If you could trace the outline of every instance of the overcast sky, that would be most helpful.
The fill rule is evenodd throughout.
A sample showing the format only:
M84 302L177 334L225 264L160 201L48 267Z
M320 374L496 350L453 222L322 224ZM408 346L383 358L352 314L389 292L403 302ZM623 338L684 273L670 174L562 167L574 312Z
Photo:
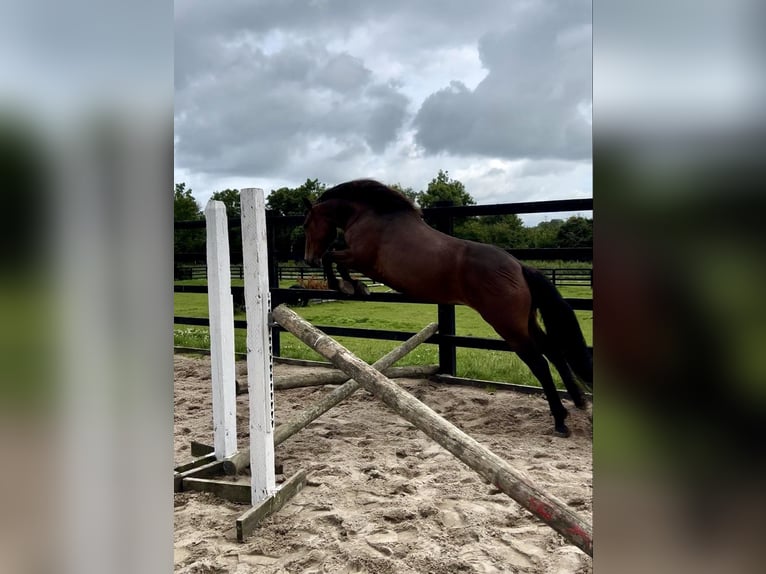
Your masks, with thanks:
M365 176L422 190L441 168L462 182L479 204L592 196L591 128L592 93L591 0L389 0L385 2L349 0L282 0L210 2L206 0L175 2L175 181L188 183L202 207L213 192L227 188L260 187L267 191L284 186L294 187L313 177L329 185Z

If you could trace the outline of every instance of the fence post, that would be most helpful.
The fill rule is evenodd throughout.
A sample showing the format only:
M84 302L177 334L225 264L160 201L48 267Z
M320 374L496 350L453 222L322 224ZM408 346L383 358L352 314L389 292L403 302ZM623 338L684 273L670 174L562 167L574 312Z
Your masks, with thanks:
M556 268L553 268L552 271L552 283L554 287L557 286L557 277Z
M453 343L446 339L446 337L455 335L456 325L454 305L444 304L439 304L437 314L439 329L439 373L456 376L456 347ZM446 214L435 217L432 221L433 226L438 230L449 235L454 235L453 216ZM434 203L433 207L449 207L454 206L454 201L438 201Z
M267 242L268 258L269 280L269 287L270 291L279 288L280 277L279 260L276 252L277 236L277 225L272 217L270 223L267 218ZM277 326L273 326L271 331L272 337L272 356L276 357L280 356L281 347L280 328ZM273 216L275 212L271 210L266 210L266 216ZM273 303L273 308L282 302L278 301Z

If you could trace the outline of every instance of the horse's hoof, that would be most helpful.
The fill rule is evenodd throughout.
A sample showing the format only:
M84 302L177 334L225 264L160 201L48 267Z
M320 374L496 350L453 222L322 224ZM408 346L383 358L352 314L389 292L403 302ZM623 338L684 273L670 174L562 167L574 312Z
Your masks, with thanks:
M367 286L361 281L356 281L355 284L355 293L358 295L362 296L366 296L370 294L370 292Z
M339 287L339 291L340 291L345 294L350 295L354 295L355 293L354 286L349 282L345 280L344 280L340 283Z
M577 408L582 411L588 410L587 409L588 405L587 401L581 399L580 401L575 401L574 403L576 408Z
M563 438L567 438L571 435L571 431L569 429L566 425L562 423L563 424L555 425L555 434Z

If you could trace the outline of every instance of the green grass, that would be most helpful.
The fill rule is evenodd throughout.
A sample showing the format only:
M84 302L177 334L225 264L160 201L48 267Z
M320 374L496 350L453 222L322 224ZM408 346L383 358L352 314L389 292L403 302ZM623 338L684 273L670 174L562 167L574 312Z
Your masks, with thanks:
M316 325L348 326L416 332L431 322L437 322L437 309L435 305L382 303L369 301L338 301L293 308L301 317ZM457 375L462 377L534 385L538 384L525 365L512 353L458 348L457 353ZM456 331L457 335L498 338L493 329L472 309L459 305L456 309ZM398 345L397 341L382 341L343 337L337 337L338 341L367 362L373 362ZM175 315L190 317L208 317L207 294L175 293ZM208 328L177 325L174 331L175 346L209 348ZM281 356L301 359L324 360L289 333L282 333L281 338ZM438 364L438 348L434 345L422 345L400 361L399 365ZM592 311L576 311L587 342L592 345ZM566 297L588 298L592 296L592 289L585 287L563 287L559 290ZM236 329L235 334L235 349L239 352L246 351L245 330ZM204 284L204 280L183 281L178 284ZM244 312L235 313L235 319L245 319Z

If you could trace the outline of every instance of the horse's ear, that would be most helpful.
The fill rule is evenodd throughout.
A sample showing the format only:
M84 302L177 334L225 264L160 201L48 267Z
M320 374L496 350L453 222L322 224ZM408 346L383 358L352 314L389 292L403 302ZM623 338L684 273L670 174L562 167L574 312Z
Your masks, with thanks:
M308 198L304 196L303 199L304 207L308 210L310 210L312 208L312 204L310 200Z

